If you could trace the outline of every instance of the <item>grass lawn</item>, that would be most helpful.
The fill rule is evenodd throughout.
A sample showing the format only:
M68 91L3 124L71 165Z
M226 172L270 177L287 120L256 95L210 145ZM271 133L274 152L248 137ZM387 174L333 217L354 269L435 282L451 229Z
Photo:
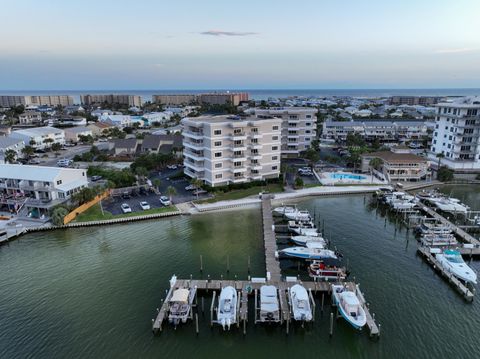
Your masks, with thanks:
M175 206L171 206L159 208L154 208L140 212L135 212L115 215L105 210L103 215L99 204L96 204L83 213L77 216L74 222L83 222L112 219L128 217L132 217L151 214L162 213L174 211L177 209Z
M265 186L258 186L245 189L233 190L228 192L220 193L222 192L215 193L213 198L198 201L194 202L200 204L212 203L221 201L242 199L249 196L256 195L263 191L267 191L271 193L278 193L284 191L283 184L277 183L273 183Z

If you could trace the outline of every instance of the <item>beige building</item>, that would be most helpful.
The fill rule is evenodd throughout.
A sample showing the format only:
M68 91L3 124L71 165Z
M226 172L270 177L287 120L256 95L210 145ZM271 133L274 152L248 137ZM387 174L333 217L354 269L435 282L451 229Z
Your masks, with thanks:
M183 105L193 104L197 102L197 96L193 94L166 94L162 95L153 95L152 98L152 102L159 104L166 105L178 106Z
M142 100L141 96L136 95L120 94L95 94L91 95L89 94L79 96L81 99L81 103L86 105L101 104L105 103L110 104L124 104L124 105L140 107L142 106Z
M27 106L31 105L38 106L44 105L51 106L55 106L59 105L66 106L73 105L73 97L66 95L48 95L40 96L34 95L36 96L0 96L0 107L13 107L21 105Z
M27 111L19 115L19 123L22 125L38 124L42 122L42 117L40 112L34 111Z
M219 105L225 105L229 104L234 106L238 106L241 102L250 100L248 93L234 93L226 92L224 93L206 93L198 95L198 101L200 104Z
M198 178L213 187L227 185L231 183L241 183L280 177L281 119L268 116L244 117L223 115L221 116L205 116L182 119L185 174L193 178Z
M274 116L282 119L282 144L281 149L282 157L299 157L300 153L306 150L310 147L311 141L316 138L316 125L317 119L316 114L317 110L314 108L302 107L280 107L276 108L262 109L255 108L255 114L259 115Z

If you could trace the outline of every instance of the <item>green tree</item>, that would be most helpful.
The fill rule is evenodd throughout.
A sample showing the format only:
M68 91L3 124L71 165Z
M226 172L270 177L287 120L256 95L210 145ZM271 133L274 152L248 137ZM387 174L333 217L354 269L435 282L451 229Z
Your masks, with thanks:
M197 178L192 178L190 182L196 189L200 189L202 187L203 183L203 181ZM198 195L198 190L196 193L197 198L198 200L199 193Z
M441 165L441 161L445 156L443 152L441 153L436 154L436 157L438 158L437 169L437 173L439 170ZM437 175L438 177L438 174Z
M304 182L302 178L297 176L295 179L295 188L302 188L304 186Z
M46 148L50 148L52 143L55 141L51 138L47 138L43 140L43 142L46 146Z
M32 139L29 141L29 145L31 146L35 146L36 145L36 141Z
M437 172L437 178L439 181L446 182L452 181L454 178L454 171L445 166L441 166Z
M381 158L375 157L376 158L372 158L369 163L369 166L374 169L379 170L383 164L383 160Z
M173 203L173 195L174 197L177 193L176 188L172 186L168 186L166 192L167 190L167 196L168 194L171 203Z
M25 146L22 150L21 149L22 153L25 157L30 158L34 153L34 148L30 146Z
M153 179L152 183L157 189L158 191L161 185L161 180L157 178Z
M4 158L5 162L10 163L11 163L15 162L17 155L16 151L12 150L13 149L9 149L5 151Z
M313 168L314 164L319 161L320 157L320 155L318 151L313 148L309 148L304 152L303 157L309 161L311 167Z
M62 207L56 207L53 211L51 217L52 222L54 225L59 226L64 224L64 218L69 212L66 208Z
M55 151L56 152L61 150L62 149L62 145L60 143L56 142L52 144L51 147L52 151Z

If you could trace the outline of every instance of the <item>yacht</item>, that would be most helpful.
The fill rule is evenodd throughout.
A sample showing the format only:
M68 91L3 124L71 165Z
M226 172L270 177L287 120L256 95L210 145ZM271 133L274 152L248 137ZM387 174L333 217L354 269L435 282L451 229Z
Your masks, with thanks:
M297 212L297 211L296 207L292 206L280 206L282 207L278 207L274 208L272 212L275 214L280 215L284 215L293 213Z
M290 247L279 251L279 253L287 257L297 258L311 260L318 260L330 258L334 258L334 259L338 258L337 254L331 250L320 248L295 247L294 247Z
M315 280L326 281L332 280L341 281L345 280L348 274L346 268L342 266L341 261L337 259L326 259L324 260L316 260L311 263L308 268L309 276Z
M453 246L458 244L458 242L453 234L437 234L433 233L431 234L425 234L421 236L420 241L424 246L428 246L432 247L437 246Z
M319 236L316 237L312 236L292 236L291 239L294 243L300 246L307 246L307 243L313 242L317 242L322 243L324 247L328 246L326 241L323 237Z
M176 326L180 323L186 323L189 318L191 318L192 304L195 297L196 292L196 288L187 289L179 288L174 291L168 303L168 321Z
M279 302L278 291L276 287L272 285L263 285L260 289L260 293L259 298L260 302L259 307L259 317L258 321L263 322L280 322L281 319L280 314L280 307Z
M444 269L452 274L459 279L472 284L477 284L477 275L472 268L469 267L464 261L459 251L453 250L446 250L435 255L435 256L438 261Z
M361 329L366 323L366 314L355 292L348 289L342 285L332 285L332 294L334 303L338 306L338 310L343 318L356 329Z
M229 330L231 325L236 323L237 313L237 293L235 289L231 286L226 287L222 288L219 298L219 302L217 310L217 322L222 326L224 330Z
M312 219L309 212L305 210L299 211L301 210L297 210L294 212L287 213L284 215L287 219L292 220L306 222L310 222Z
M427 200L441 210L445 212L456 214L458 213L463 214L467 214L469 207L463 204L459 200L455 198L445 197L432 197Z
M289 221L288 224L288 229L292 232L296 233L298 235L311 236L315 236L315 237L319 236L317 229L313 222L293 221Z
M433 223L423 222L416 228L416 232L422 234L440 234L440 235L444 234L448 234L452 233L452 228L451 230L450 226L439 224Z
M290 305L294 319L298 321L311 321L313 318L309 297L306 289L302 285L296 284L288 289L289 295L289 299Z

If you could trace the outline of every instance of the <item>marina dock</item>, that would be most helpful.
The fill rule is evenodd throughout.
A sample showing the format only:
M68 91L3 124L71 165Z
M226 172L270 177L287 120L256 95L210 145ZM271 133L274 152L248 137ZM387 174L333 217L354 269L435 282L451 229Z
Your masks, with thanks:
M152 331L156 333L162 332L164 322L168 320L169 301L176 289L196 289L196 295L193 306L197 311L195 322L197 335L199 331L198 318L198 312L205 312L204 303L205 297L211 295L210 320L212 326L215 322L214 318L215 300L223 287L230 286L234 287L239 295L236 327L242 328L244 336L247 329L249 300L253 299L256 304L256 298L253 298L263 285L273 285L278 289L280 309L281 313L280 324L285 326L286 334L288 334L292 325L291 308L289 297L289 288L296 284L300 284L307 290L312 306L314 320L317 305L315 299L321 300L321 311L323 312L324 303L328 303L328 298L331 294L331 283L315 281L302 281L296 277L282 277L279 262L275 255L277 248L271 204L271 199L269 195L262 197L261 205L266 272L265 278L248 278L248 280L210 279L177 279L167 292L165 297L162 301L161 307L157 309L157 315L152 321ZM380 336L380 330L375 320L375 316L371 314L367 303L357 284L353 282L347 282L343 284L356 292L360 302L366 313L369 336ZM330 336L333 330L333 322L330 322ZM201 296L201 304L199 309L198 296Z

